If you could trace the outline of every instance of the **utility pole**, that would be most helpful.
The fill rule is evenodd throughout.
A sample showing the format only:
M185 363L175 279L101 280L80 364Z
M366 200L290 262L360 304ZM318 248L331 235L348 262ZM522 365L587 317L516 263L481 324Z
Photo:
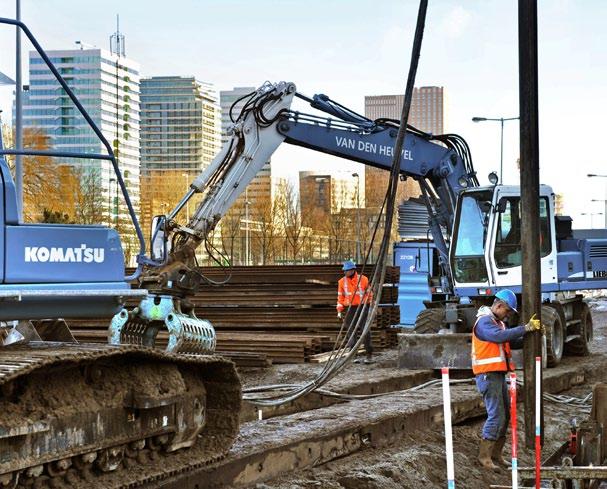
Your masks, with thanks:
M537 0L518 0L519 68L520 143L520 177L522 217L521 222L522 272L522 322L526 324L534 313L541 319L541 275L539 245L540 232L539 227L539 146L537 24ZM528 448L533 448L535 440L535 385L542 382L541 374L536 379L535 370L535 357L542 356L542 332L526 334L524 340L524 361L525 441ZM543 405L541 406L541 432L543 436Z
M115 178L111 178L109 179L108 192L108 225L111 226L113 220L112 203L112 184L116 184L116 180Z
M249 205L250 203L248 199L248 189L245 189L245 265L249 265L250 246L250 242L249 213Z
M185 192L186 194L188 193L190 184L189 183L189 174L187 173L182 173L182 176L185 177L185 183L186 183L185 188ZM186 224L189 224L190 219L189 206L189 198L186 204Z
M115 68L115 137L113 147L117 165L119 165L121 156L120 141L120 119L119 115L120 107L120 70L124 68L120 63L120 59L125 56L125 36L119 32L119 16L117 13L116 20L117 31L114 34L110 36L110 52L116 55ZM119 212L118 187L116 193L116 224L118 227L119 219Z
M22 110L22 85L21 40L21 30L18 25L16 28L16 78L15 101L15 149L20 152L23 148L23 134L22 129L23 125ZM22 155L18 154L15 157L15 180L18 220L21 223L23 219L23 176ZM20 0L16 0L16 20L21 22L21 4Z

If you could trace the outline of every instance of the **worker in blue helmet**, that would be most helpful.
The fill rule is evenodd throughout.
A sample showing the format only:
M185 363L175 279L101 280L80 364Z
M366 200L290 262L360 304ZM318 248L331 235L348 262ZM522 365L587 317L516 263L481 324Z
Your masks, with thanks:
M504 289L495 294L492 306L483 306L478 310L477 319L472 331L472 368L476 378L476 385L483 398L487 414L487 419L483 427L478 460L484 468L496 471L509 466L502 456L509 419L509 399L506 381L506 373L515 369L511 356L511 348L522 348L522 340L525 333L542 330L540 320L535 318L535 313L528 324L510 328L506 325L508 320L517 310L517 297L510 289Z
M337 317L341 320L345 311L344 325L346 330L354 323L359 325L359 332L364 326L373 297L372 291L369 286L369 280L365 275L357 273L356 265L351 259L343 263L342 270L345 276L340 279L338 284L337 311ZM366 355L364 363L373 363L372 357L373 349L371 341L370 329L363 338ZM357 335L352 335L347 346L351 349L356 343Z

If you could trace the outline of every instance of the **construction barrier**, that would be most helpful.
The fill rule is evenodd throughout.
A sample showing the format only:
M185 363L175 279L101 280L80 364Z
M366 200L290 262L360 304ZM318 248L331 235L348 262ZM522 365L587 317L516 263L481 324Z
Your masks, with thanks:
M536 489L540 489L541 447L541 371L541 364L542 360L541 357L536 357L535 362L536 366L535 389L535 468L535 485Z
M510 415L511 425L512 447L512 489L518 489L518 465L517 456L518 446L517 423L517 390L516 373L510 372L510 379L509 389L510 397Z
M448 489L455 489L454 470L453 445L452 436L451 404L449 377L449 368L441 368L442 376L443 403L444 413L445 433L446 453L447 471Z

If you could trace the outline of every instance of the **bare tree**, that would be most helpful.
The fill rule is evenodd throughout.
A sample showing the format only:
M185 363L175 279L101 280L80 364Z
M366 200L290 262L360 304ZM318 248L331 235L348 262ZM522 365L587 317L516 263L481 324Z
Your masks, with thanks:
M275 198L274 202L269 195L262 198L260 196L253 204L251 212L251 216L255 224L251 237L253 256L257 256L260 263L264 265L271 263L275 261L276 247L280 231L280 204Z
M104 222L105 218L106 205L101 185L101 179L99 170L95 169L91 170L77 169L75 172L79 185L75 187L75 210L77 222L84 224L100 224Z
M59 162L55 158L40 156L23 156L23 216L24 222L56 222L61 215L61 222L80 222L77 210L77 196L81 191L81 183L78 172L73 166ZM25 148L35 150L51 150L50 140L44 131L25 127L23 138ZM12 147L14 140L14 135L12 130L5 126L3 130L3 139L6 147ZM14 172L14 157L8 157L7 161L10 167Z
M303 246L303 238L308 234L308 230L304 227L300 210L300 206L298 197L291 183L285 182L279 186L278 199L278 208L280 212L285 239L290 251L292 261L296 261L300 258L300 254Z
M224 216L219 223L222 245L224 254L228 256L230 263L234 264L238 255L238 262L243 263L244 259L242 247L242 235L241 230L245 212L245 207L244 203L236 202Z

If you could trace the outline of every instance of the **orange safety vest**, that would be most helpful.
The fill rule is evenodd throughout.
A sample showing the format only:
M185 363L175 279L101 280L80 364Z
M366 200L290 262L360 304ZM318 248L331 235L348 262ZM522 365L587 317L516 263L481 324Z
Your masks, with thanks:
M476 326L480 317L478 317L472 331L472 349L471 353L472 361L472 370L475 375L483 373L494 372L506 372L509 370L513 371L515 367L511 357L511 351L509 342L501 343L495 343L481 340L476 336L475 331ZM507 328L502 321L492 318L495 324L503 330Z
M360 275L360 282L359 279L359 274L355 273L351 278L345 276L340 279L338 285L338 291L337 304L346 307L352 305L356 306L362 303L369 303L372 299L372 294L370 290L368 290L369 282L368 278L364 275Z

